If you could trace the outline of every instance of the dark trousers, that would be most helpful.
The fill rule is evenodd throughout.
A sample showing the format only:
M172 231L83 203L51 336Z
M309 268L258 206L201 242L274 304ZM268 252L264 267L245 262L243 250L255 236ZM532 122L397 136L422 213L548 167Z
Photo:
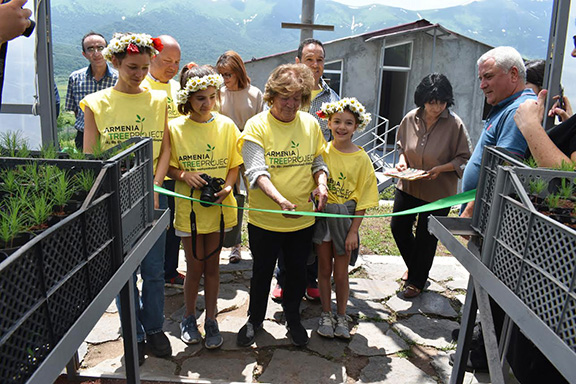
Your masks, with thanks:
M75 139L75 143L76 147L79 151L82 151L83 150L83 146L84 132L82 131L77 131Z
M175 229L173 225L174 221L175 204L174 197L167 196L168 207L170 210L170 224L166 234L164 269L164 274L165 280L170 280L178 275L177 271L181 239L175 233ZM174 192L175 186L175 180L165 180L163 184L164 188Z
M318 267L318 260L317 256L312 264L308 264L306 268L307 272L306 277L307 287L317 287ZM278 257L278 265L275 272L277 281L279 285L283 288L285 283L286 273L284 263L284 257L281 251Z
M289 324L300 321L299 307L306 288L306 265L312 241L313 226L294 232L279 232L269 231L248 223L249 242L253 260L253 266L250 290L249 321L257 327L264 321L272 277L279 253L283 252L286 274L282 304L287 323Z
M429 272L431 268L437 245L437 238L429 233L428 228L428 218L430 215L439 216L447 216L451 208L446 208L433 211L416 214L397 216L392 217L391 224L392 233L401 254L408 268L408 283L413 285L419 289L423 289L428 277ZM397 188L394 203L393 212L401 211L421 206L427 204L428 202L418 199L398 189ZM416 221L416 229L414 233L413 226Z

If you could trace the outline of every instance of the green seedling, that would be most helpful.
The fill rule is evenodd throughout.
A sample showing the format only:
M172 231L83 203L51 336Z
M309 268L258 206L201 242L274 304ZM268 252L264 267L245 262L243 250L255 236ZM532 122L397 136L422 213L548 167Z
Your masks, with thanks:
M540 178L536 178L538 179L531 180L529 183L529 190L530 194L537 195L538 195L546 189L548 185L546 181Z
M58 156L58 148L52 143L46 143L40 148L40 152L41 158L48 159L56 159Z
M557 194L550 194L552 195L548 195L548 196L546 199L547 204L550 210L552 210L558 207L560 198L561 197Z
M75 175L74 180L76 185L80 191L89 192L94 184L95 180L95 173L91 170L83 170Z

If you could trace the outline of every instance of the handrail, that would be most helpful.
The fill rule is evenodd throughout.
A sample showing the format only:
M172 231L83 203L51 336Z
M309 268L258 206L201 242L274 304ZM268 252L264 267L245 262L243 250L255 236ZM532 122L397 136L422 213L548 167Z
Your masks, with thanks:
M355 143L362 144L366 153L368 154L372 161L375 171L381 174L384 167L393 167L397 161L395 145L392 150L387 150L388 146L388 135L397 130L397 126L389 128L389 120L377 114L377 120L381 122L361 133L354 136L353 141ZM378 178L378 188L380 192L393 183L393 179L382 176ZM389 161L392 156L392 162Z

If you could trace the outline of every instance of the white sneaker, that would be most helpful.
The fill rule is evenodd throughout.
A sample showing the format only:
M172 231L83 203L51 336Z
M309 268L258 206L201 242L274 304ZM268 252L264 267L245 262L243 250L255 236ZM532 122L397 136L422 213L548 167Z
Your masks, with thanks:
M328 338L334 338L334 320L331 312L322 312L319 322L319 326L316 332L321 336Z
M350 339L350 334L348 325L348 321L346 317L346 315L337 315L336 318L336 325L334 331L334 336L337 337L345 339Z

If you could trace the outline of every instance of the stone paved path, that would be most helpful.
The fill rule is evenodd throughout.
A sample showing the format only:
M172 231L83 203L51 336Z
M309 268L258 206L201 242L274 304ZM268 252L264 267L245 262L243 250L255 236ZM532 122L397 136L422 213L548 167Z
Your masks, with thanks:
M456 348L450 333L457 327L468 274L453 257L436 257L426 291L416 299L404 300L399 293L399 278L405 269L402 259L396 256L361 256L357 264L351 271L351 295L347 312L353 320L352 337L349 341L323 339L316 334L317 322L321 311L319 303L303 301L301 307L303 322L311 337L307 348L295 348L287 337L280 305L270 300L263 330L257 334L255 346L242 349L235 344L236 333L246 320L251 262L248 252L243 252L243 260L238 264L229 264L227 260L228 252L223 251L221 262L221 288L218 303L219 312L218 321L225 341L221 349L212 352L199 345L186 345L179 338L179 324L183 311L183 295L179 289L166 288L166 313L165 328L173 347L173 358L161 359L149 356L141 368L141 379L193 382L346 383L447 383L451 370L447 357ZM79 352L83 360L80 375L85 376L118 377L123 375L122 348L117 310L113 302ZM464 383L489 383L488 374L467 374ZM199 325L203 324L203 301L199 299ZM185 270L182 255L180 268Z

